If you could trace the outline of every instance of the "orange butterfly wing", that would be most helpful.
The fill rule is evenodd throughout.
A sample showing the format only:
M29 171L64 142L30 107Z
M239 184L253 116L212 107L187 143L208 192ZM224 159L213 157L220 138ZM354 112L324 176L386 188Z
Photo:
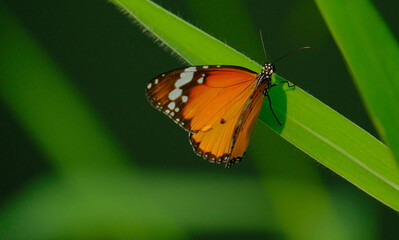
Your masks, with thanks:
M251 98L247 108L242 114L241 123L240 120L234 132L233 137L234 143L232 143L233 146L231 156L238 156L233 161L229 161L226 165L226 167L229 167L236 162L240 162L243 155L244 155L248 146L258 118L262 105L264 98L263 91L271 86L266 83L262 83L256 91Z
M257 73L241 67L231 66L195 66L176 70L160 75L152 80L147 87L147 97L152 105L163 112L185 129L190 132L190 141L196 153L211 162L227 162L229 166L244 154L257 119L263 99L262 89L266 88L266 85L257 87Z

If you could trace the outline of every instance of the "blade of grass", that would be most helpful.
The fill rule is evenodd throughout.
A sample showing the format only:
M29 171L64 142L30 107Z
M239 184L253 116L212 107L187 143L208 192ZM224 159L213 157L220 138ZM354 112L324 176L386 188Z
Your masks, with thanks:
M271 94L274 101L274 109L285 122L284 127L279 127L271 117L269 109L263 109L260 118L287 140L312 157L380 201L394 209L399 210L399 176L395 162L388 148L372 136L350 121L299 88L289 90L285 85L278 89L273 89ZM243 66L256 71L260 70L261 66L235 50L179 18L150 1L144 0L111 0L117 5L154 35L163 43L174 51L191 64L230 64ZM274 75L274 80L283 81L284 79Z
M315 0L345 59L368 109L370 115L379 133L390 147L398 162L399 160L399 109L398 105L399 101L399 46L394 36L385 23L374 6L371 1L365 0L342 1L328 0Z
M211 32L224 38L220 40L225 40L228 44L246 53L250 56L257 56L260 60L265 58L263 51L261 49L261 44L259 36L259 29L255 25L252 19L246 2L241 0L221 0L217 1L209 0L203 0L201 1L187 1L185 4L187 7L193 22L194 21L204 26ZM259 43L259 45L253 44L248 44L248 42ZM237 35L237 29L240 29L240 35ZM214 14L215 12L219 12L219 14ZM228 5L228 8L224 7Z
M260 170L265 192L276 217L275 221L286 239L305 239L309 240L328 239L354 239L350 237L353 232L352 226L344 223L345 221L339 215L336 207L326 186L323 182L316 165L304 154L299 152L295 147L291 145L263 124L258 124L253 137L254 142L250 145L249 152L251 159L255 160ZM356 215L359 213L354 211L351 215ZM266 136L264 132L268 133Z

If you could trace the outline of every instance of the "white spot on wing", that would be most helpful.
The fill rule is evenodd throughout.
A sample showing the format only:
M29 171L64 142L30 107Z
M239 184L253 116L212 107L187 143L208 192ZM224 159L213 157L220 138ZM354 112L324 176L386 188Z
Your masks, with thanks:
M175 102L171 101L173 102L171 102L168 104L168 108L172 110L175 108Z
M182 89L177 88L175 89L169 93L168 98L169 96L169 99L173 101L174 100L181 96L182 92Z
M150 89L152 87L152 83L150 83L147 85L147 89Z
M193 80L194 74L194 72L198 69L195 67L188 67L181 73L180 74L180 78L175 82L175 86L176 88L172 91L170 92L168 96L170 100L174 101L175 100L180 97L183 91L180 87L188 83ZM173 108L169 107L170 108L173 110L175 106L175 103L173 102ZM169 105L172 104L171 102Z
M175 112L179 112L179 108L175 108Z
M171 112L170 115L173 116L176 114L173 112Z
M167 109L164 111L169 114L171 112L169 111L171 110Z
M188 98L188 97L183 95L182 98L182 102L185 102L183 103L187 102Z
M186 72L191 71L196 71L196 67L189 67L185 69Z
M201 84L203 83L204 78L202 77L198 79L198 83Z
M158 84L159 80L157 79L155 79L154 83L157 84Z
M182 72L180 75L180 79L177 80L174 87L179 88L184 85L188 83L193 79L194 73L195 72Z
M206 65L202 67L205 69L208 69L209 66Z

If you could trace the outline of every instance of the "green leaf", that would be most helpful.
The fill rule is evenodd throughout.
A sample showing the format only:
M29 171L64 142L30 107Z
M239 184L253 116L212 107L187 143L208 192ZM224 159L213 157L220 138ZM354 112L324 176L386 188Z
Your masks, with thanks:
M374 124L382 138L387 142L396 158L399 162L399 109L398 105L399 101L399 46L394 36L373 5L371 1L365 0L344 1L324 0L315 0L326 22L345 58L359 90L362 95Z
M271 92L273 107L279 117L284 123L282 127L278 126L270 113L268 104L264 104L261 114L259 118L277 132L284 138L312 157L383 203L399 211L399 176L395 162L388 148L383 144L362 129L298 87L292 89L285 86L275 87ZM142 0L113 0L112 2L119 6L159 40L188 62L194 65L201 64L229 64L242 66L258 72L261 66L242 54L155 4L150 1ZM279 81L285 80L274 74L274 80Z
M332 198L331 192L326 185L320 175L320 170L305 154L301 153L294 147L288 143L277 134L263 124L258 124L249 151L252 160L257 162L258 170L261 174L264 190L275 215L275 220L282 233L284 233L285 239L304 239L308 240L331 239L354 239L355 232L352 224L344 220L346 219L339 216L340 212ZM352 206L358 203L352 199L347 199L346 206ZM352 211L350 215L357 216L363 212L358 211ZM359 225L355 227L362 229L361 231L370 233L370 231Z

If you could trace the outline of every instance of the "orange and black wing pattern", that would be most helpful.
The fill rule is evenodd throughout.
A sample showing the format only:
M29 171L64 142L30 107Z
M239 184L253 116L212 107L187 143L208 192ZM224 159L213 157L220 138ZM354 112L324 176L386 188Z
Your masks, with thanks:
M149 101L153 106L164 113L189 132L189 138L195 152L200 156L212 162L220 163L224 162L228 168L243 156L248 146L264 97L261 91L267 87L264 83L257 87L257 73L242 67L232 66L218 66L195 66L174 70L160 75L155 78L147 85L146 94Z

